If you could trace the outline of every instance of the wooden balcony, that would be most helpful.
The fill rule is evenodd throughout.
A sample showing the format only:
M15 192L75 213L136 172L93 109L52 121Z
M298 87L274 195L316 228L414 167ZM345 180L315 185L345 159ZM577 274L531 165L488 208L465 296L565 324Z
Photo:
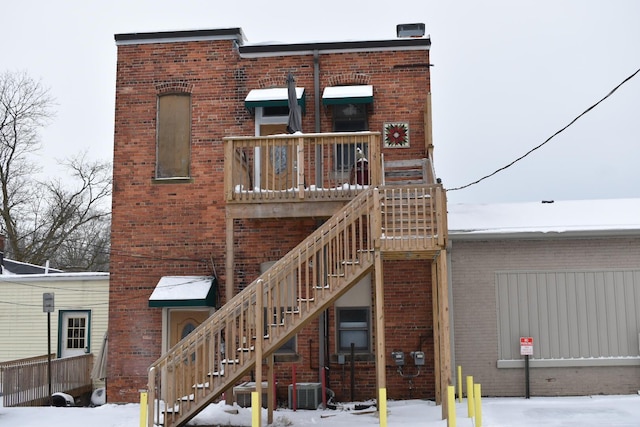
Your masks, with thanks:
M225 137L225 196L231 217L289 217L320 216L329 217L339 208L369 187L380 185L382 181L382 173L379 132L353 132L347 133L298 134L292 135L287 134L261 137Z
M380 233L381 251L386 252L409 252L416 253L437 251L444 247L446 235L446 203L443 188L436 182L430 159L386 161L380 151L380 132L348 132L350 133L287 134L259 137L225 137L225 191L228 219L243 218L330 217L354 198L372 188L380 188L380 227L374 231Z

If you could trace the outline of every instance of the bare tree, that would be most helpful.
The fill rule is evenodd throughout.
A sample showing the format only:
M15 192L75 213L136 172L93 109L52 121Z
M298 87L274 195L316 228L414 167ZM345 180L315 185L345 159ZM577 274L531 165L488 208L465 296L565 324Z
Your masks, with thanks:
M88 161L84 155L79 155L64 164L70 169L70 182L57 180L42 182L35 180L35 174L39 169L30 155L40 149L39 131L53 116L53 101L47 90L25 73L6 72L0 75L0 188L2 200L0 211L2 230L6 237L7 255L16 260L41 265L50 260L61 264L54 267L61 268L72 266L65 261L63 249L85 247L85 253L95 243L92 239L104 234L105 230L100 229L100 225L109 228L109 207L105 206L111 195L111 169L109 163ZM77 267L90 264L86 262L81 263L74 257L67 257L67 261Z

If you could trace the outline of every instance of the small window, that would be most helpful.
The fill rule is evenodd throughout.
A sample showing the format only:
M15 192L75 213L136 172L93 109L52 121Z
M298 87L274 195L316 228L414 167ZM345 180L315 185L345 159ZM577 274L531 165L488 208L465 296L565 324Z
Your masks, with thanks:
M367 115L366 104L341 104L332 106L333 112L333 130L336 132L355 132L368 130ZM366 147L359 146L359 144L338 144L336 147L335 160L336 170L342 172L349 171L355 165L357 148L360 148L366 157Z
M158 100L157 129L157 149L156 178L160 179L173 178L188 178L190 174L190 150L191 128L191 98L189 94L169 94L160 96Z
M368 353L371 351L370 346L370 311L368 307L360 308L337 308L337 315L338 341L338 352L347 352L351 351L351 344L354 343L354 350L359 353Z
M73 317L69 317L67 321L67 349L84 349L86 346L85 340L86 324L86 319L82 317L77 318Z

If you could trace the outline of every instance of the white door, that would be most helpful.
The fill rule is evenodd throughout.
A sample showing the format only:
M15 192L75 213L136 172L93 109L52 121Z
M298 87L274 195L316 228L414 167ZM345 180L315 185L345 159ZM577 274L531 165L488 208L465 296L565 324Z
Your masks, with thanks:
M84 354L89 352L89 311L68 311L61 314L61 357L70 357Z

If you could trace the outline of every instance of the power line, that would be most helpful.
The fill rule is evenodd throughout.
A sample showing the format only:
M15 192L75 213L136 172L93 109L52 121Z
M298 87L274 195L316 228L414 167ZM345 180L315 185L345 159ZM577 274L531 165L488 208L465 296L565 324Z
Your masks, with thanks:
M455 191L467 188L493 176L502 171L510 167L517 162L523 159L546 144L557 135L561 133L572 125L583 116L593 109L619 89L624 84L637 75L640 71L640 69L638 69L616 86L606 95L594 104L592 105L576 117L570 122L552 135L543 142L508 164L477 180L462 186L446 190L449 191Z

